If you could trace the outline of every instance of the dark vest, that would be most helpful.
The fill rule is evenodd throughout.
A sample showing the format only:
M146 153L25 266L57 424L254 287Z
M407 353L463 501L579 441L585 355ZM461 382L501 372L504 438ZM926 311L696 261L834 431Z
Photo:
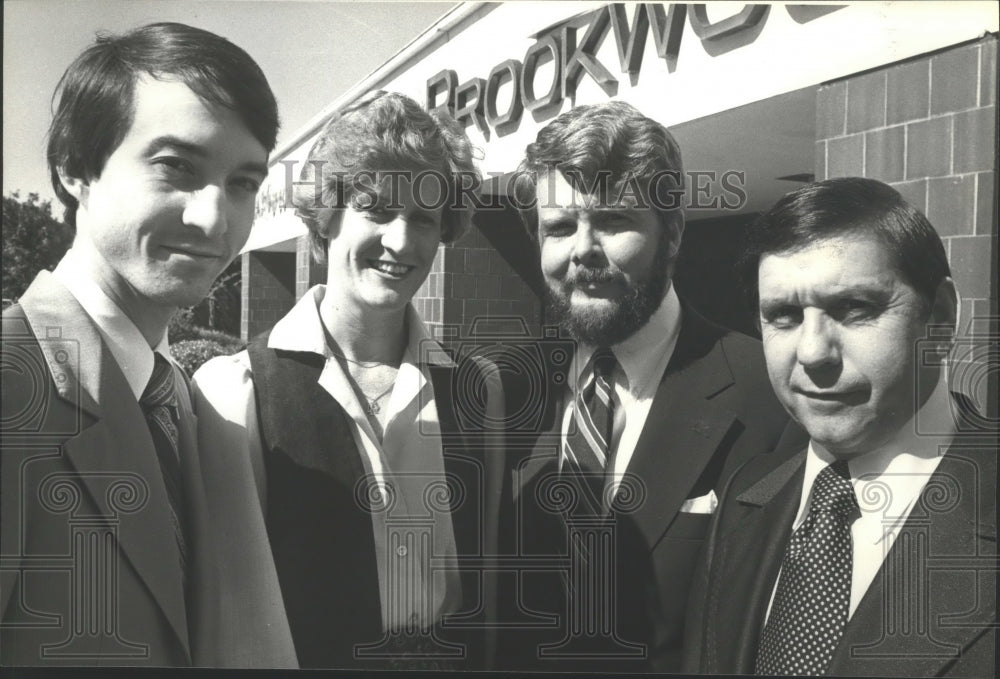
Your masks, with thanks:
M269 349L266 333L251 340L248 349L255 389L267 483L267 528L297 656L302 668L420 668L420 664L399 660L381 661L355 657L356 644L369 644L400 652L383 633L375 546L362 457L352 437L350 418L336 400L317 383L326 360L317 354ZM477 560L489 546L484 511L486 468L494 463L483 456L481 406L455 409L456 378L467 379L467 367L479 372L478 365L460 368L429 366L440 426L446 478L458 491L451 494L450 507L460 567L463 558ZM484 656L484 632L466 625L459 630L447 624L434 629L434 639L464 648L458 667L480 667ZM461 570L462 600L459 616L474 623L482 620L484 592L479 572ZM455 667L456 661L446 660L441 667Z

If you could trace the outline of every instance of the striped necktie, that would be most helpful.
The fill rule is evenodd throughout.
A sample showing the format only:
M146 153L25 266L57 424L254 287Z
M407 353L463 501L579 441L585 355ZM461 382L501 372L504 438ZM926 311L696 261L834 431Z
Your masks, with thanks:
M581 505L590 514L604 514L610 504L605 497L605 473L608 467L613 430L614 416L613 382L612 374L617 363L615 356L609 348L600 348L594 353L589 362L592 368L591 376L582 389L578 389L574 401L573 421L564 445L564 473L585 482L579 485L583 501Z
M180 565L184 580L185 591L187 584L187 544L185 535L183 486L179 458L177 405L173 369L169 362L159 353L154 353L154 368L148 384L139 402L145 416L154 445L167 493L171 518L180 558Z
M814 481L809 511L804 522L791 536L784 557L771 611L760 639L756 673L764 675L824 675L843 633L849 612L853 559L851 524L860 513L845 461L840 460L824 468Z

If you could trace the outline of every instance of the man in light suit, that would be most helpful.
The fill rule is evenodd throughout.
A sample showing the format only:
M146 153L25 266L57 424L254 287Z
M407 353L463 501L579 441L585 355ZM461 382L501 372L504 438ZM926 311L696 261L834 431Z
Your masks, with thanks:
M512 404L533 390L542 395L531 411L544 413L535 438L529 436L515 473L507 548L521 560L520 578L510 577L501 600L510 606L501 654L513 666L537 670L678 671L687 586L723 480L738 463L775 446L788 420L767 385L759 342L708 322L679 298L671 281L684 227L682 166L679 147L667 129L624 102L575 107L546 126L529 147L514 189L525 223L537 243L547 291L546 320L567 330L577 346L567 356L557 350L547 353L548 383L519 391L514 383L505 386ZM606 547L579 548L590 539Z
M943 244L928 220L890 187L871 179L841 178L810 185L783 197L752 229L744 276L758 306L768 370L773 387L788 411L810 434L809 444L794 457L758 456L735 474L718 509L691 601L684 662L686 672L867 676L995 676L996 612L996 441L966 398L950 392L945 362L956 324L958 301Z
M205 514L206 500L186 376L170 359L165 330L174 311L198 303L245 243L252 222L256 191L266 175L268 154L276 142L277 105L261 69L242 49L211 33L179 24L147 25L120 36L101 37L72 63L60 81L58 106L49 132L48 157L53 187L66 208L66 221L75 231L73 245L53 272L41 272L18 302L3 314L2 547L0 662L5 665L139 665L182 666L215 664L220 588L230 587L215 556Z

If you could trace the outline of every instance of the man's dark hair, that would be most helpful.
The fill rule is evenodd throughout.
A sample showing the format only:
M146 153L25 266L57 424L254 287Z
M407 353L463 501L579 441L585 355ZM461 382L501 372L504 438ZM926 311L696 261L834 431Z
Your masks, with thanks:
M574 188L584 194L592 194L591 188L598 186L602 189L600 198L613 200L629 190L630 183L639 190L665 226L671 220L682 220L683 168L680 147L669 131L658 122L645 116L629 103L615 100L600 104L579 106L561 114L539 132L535 141L527 146L525 156L514 178L514 196L525 227L533 238L537 237L538 217L535 202L546 198L537 196L537 177L554 170L559 171Z
M941 281L951 274L944 246L937 232L922 213L904 200L895 189L877 180L857 177L845 177L813 183L785 195L772 208L753 223L746 234L746 243L739 265L740 273L754 311L759 303L758 271L761 258L769 254L794 252L829 238L854 235L872 235L884 245L902 278L920 294L930 309Z
M63 187L59 177L60 170L69 176L90 180L100 177L107 160L123 140L131 126L134 113L134 90L138 78L145 75L160 79L175 79L185 84L206 103L223 106L235 112L258 141L270 152L275 146L279 122L276 100L261 69L243 49L211 32L177 23L153 23L118 36L98 35L96 42L79 55L62 76L53 98L59 98L48 134L47 156L52 186L66 208L65 221L74 228L77 202Z

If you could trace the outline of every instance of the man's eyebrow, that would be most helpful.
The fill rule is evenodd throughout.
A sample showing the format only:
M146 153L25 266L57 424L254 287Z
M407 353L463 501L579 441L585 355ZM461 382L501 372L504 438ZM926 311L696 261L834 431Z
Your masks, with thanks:
M539 219L544 222L557 221L574 216L580 211L577 209L570 206L542 206L551 211L545 216Z
M830 290L812 290L809 295L816 298L820 304L828 304L849 298L858 298L878 304L885 304L892 297L893 291L863 283L849 283ZM760 295L758 303L761 310L768 308L786 306L810 306L809 302L804 304L798 290L788 290L786 291L779 291L769 295Z
M884 298L888 298L892 296L892 290L867 282L854 282L835 287L831 291L826 291L823 296L833 299L847 297L862 297L871 298L876 300Z
M202 146L172 135L164 135L154 139L146 146L146 155L152 155L166 148L179 150L203 159L207 158L209 154ZM240 165L240 170L259 174L266 177L268 173L268 168L266 164L253 161L249 161Z

